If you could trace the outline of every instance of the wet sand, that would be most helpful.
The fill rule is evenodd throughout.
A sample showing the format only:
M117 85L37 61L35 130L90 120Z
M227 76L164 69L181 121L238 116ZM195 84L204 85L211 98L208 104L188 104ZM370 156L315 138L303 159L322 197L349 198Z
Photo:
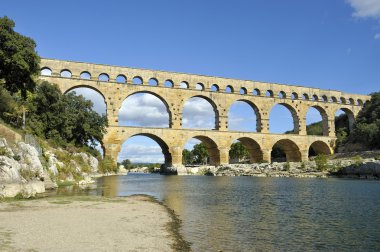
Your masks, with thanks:
M61 197L30 200L4 202L0 203L0 251L6 251L140 251L172 251L178 249L178 236L175 218L167 208L147 196L134 196L119 198L84 197Z

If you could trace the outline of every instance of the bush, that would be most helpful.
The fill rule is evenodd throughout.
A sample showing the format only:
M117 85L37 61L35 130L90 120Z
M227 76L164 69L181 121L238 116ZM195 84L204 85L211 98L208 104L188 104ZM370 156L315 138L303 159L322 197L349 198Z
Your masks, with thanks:
M28 169L21 169L19 172L21 176L22 177L26 180L28 181L32 180L36 178L38 178L39 174L37 171L35 171Z
M306 169L306 163L303 161L301 164L301 169L304 170Z
M118 168L113 159L107 156L105 156L104 159L99 162L99 169L98 167L99 172L104 173L116 173L118 172Z
M8 156L9 153L6 147L2 146L4 147L0 147L0 156Z
M353 165L355 166L353 167L358 167L362 165L363 163L363 159L359 156L354 156L352 159L352 161L354 161Z
M285 172L286 171L290 171L290 163L288 162L287 161L284 165Z
M328 166L327 161L327 155L322 154L318 154L315 159L315 162L318 170L320 171L324 171L326 170Z

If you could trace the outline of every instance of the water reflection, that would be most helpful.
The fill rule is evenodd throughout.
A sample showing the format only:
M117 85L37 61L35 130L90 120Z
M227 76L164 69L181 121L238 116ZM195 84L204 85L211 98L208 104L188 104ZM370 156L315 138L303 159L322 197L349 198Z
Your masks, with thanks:
M162 201L179 215L183 222L182 232L187 240L191 242L193 251L218 251L287 250L380 250L380 215L378 209L380 205L380 183L376 181L362 181L323 179L262 178L240 177L175 176L146 175L130 175L105 177L98 180L98 190L86 190L90 194L96 194L110 197L137 194L146 194L151 195ZM70 192L60 191L64 194Z

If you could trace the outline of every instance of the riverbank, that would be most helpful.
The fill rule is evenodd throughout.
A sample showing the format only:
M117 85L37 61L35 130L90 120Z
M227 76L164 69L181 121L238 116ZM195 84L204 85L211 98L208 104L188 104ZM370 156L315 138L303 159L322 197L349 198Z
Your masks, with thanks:
M55 197L31 200L7 201L0 203L0 248L4 251L122 251L189 251L189 245L184 241L179 233L179 221L172 211L151 197L140 196L109 198L89 196L65 197Z

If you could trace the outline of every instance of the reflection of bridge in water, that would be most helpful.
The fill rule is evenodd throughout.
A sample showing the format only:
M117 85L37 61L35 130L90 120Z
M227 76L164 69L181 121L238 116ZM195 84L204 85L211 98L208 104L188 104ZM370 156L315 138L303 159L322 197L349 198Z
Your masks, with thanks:
M41 79L57 84L63 93L79 87L87 87L99 92L105 100L109 127L102 143L106 155L111 157L116 161L122 143L131 137L139 135L146 136L156 141L162 149L167 166L182 166L182 151L187 141L192 138L200 139L207 147L212 165L227 164L229 160L229 152L231 144L238 139L248 148L251 158L251 162L271 161L271 152L274 145L279 145L285 153L287 161L307 161L310 147L317 153L331 154L335 145L335 114L340 108L348 115L350 129L355 118L365 102L369 100L369 96L350 94L337 91L278 84L178 73L94 64L47 59L41 59L42 68ZM169 115L169 128L158 128L118 126L118 114L124 100L135 93L148 93L158 97L165 105ZM215 130L182 129L182 113L185 102L192 97L199 97L208 101L213 107L215 114ZM228 130L228 112L231 105L237 101L243 101L250 105L256 114L256 132L240 132ZM269 134L269 113L275 104L280 104L286 107L292 114L294 127L293 134ZM310 107L316 108L322 116L323 136L311 136L306 134L306 115Z

